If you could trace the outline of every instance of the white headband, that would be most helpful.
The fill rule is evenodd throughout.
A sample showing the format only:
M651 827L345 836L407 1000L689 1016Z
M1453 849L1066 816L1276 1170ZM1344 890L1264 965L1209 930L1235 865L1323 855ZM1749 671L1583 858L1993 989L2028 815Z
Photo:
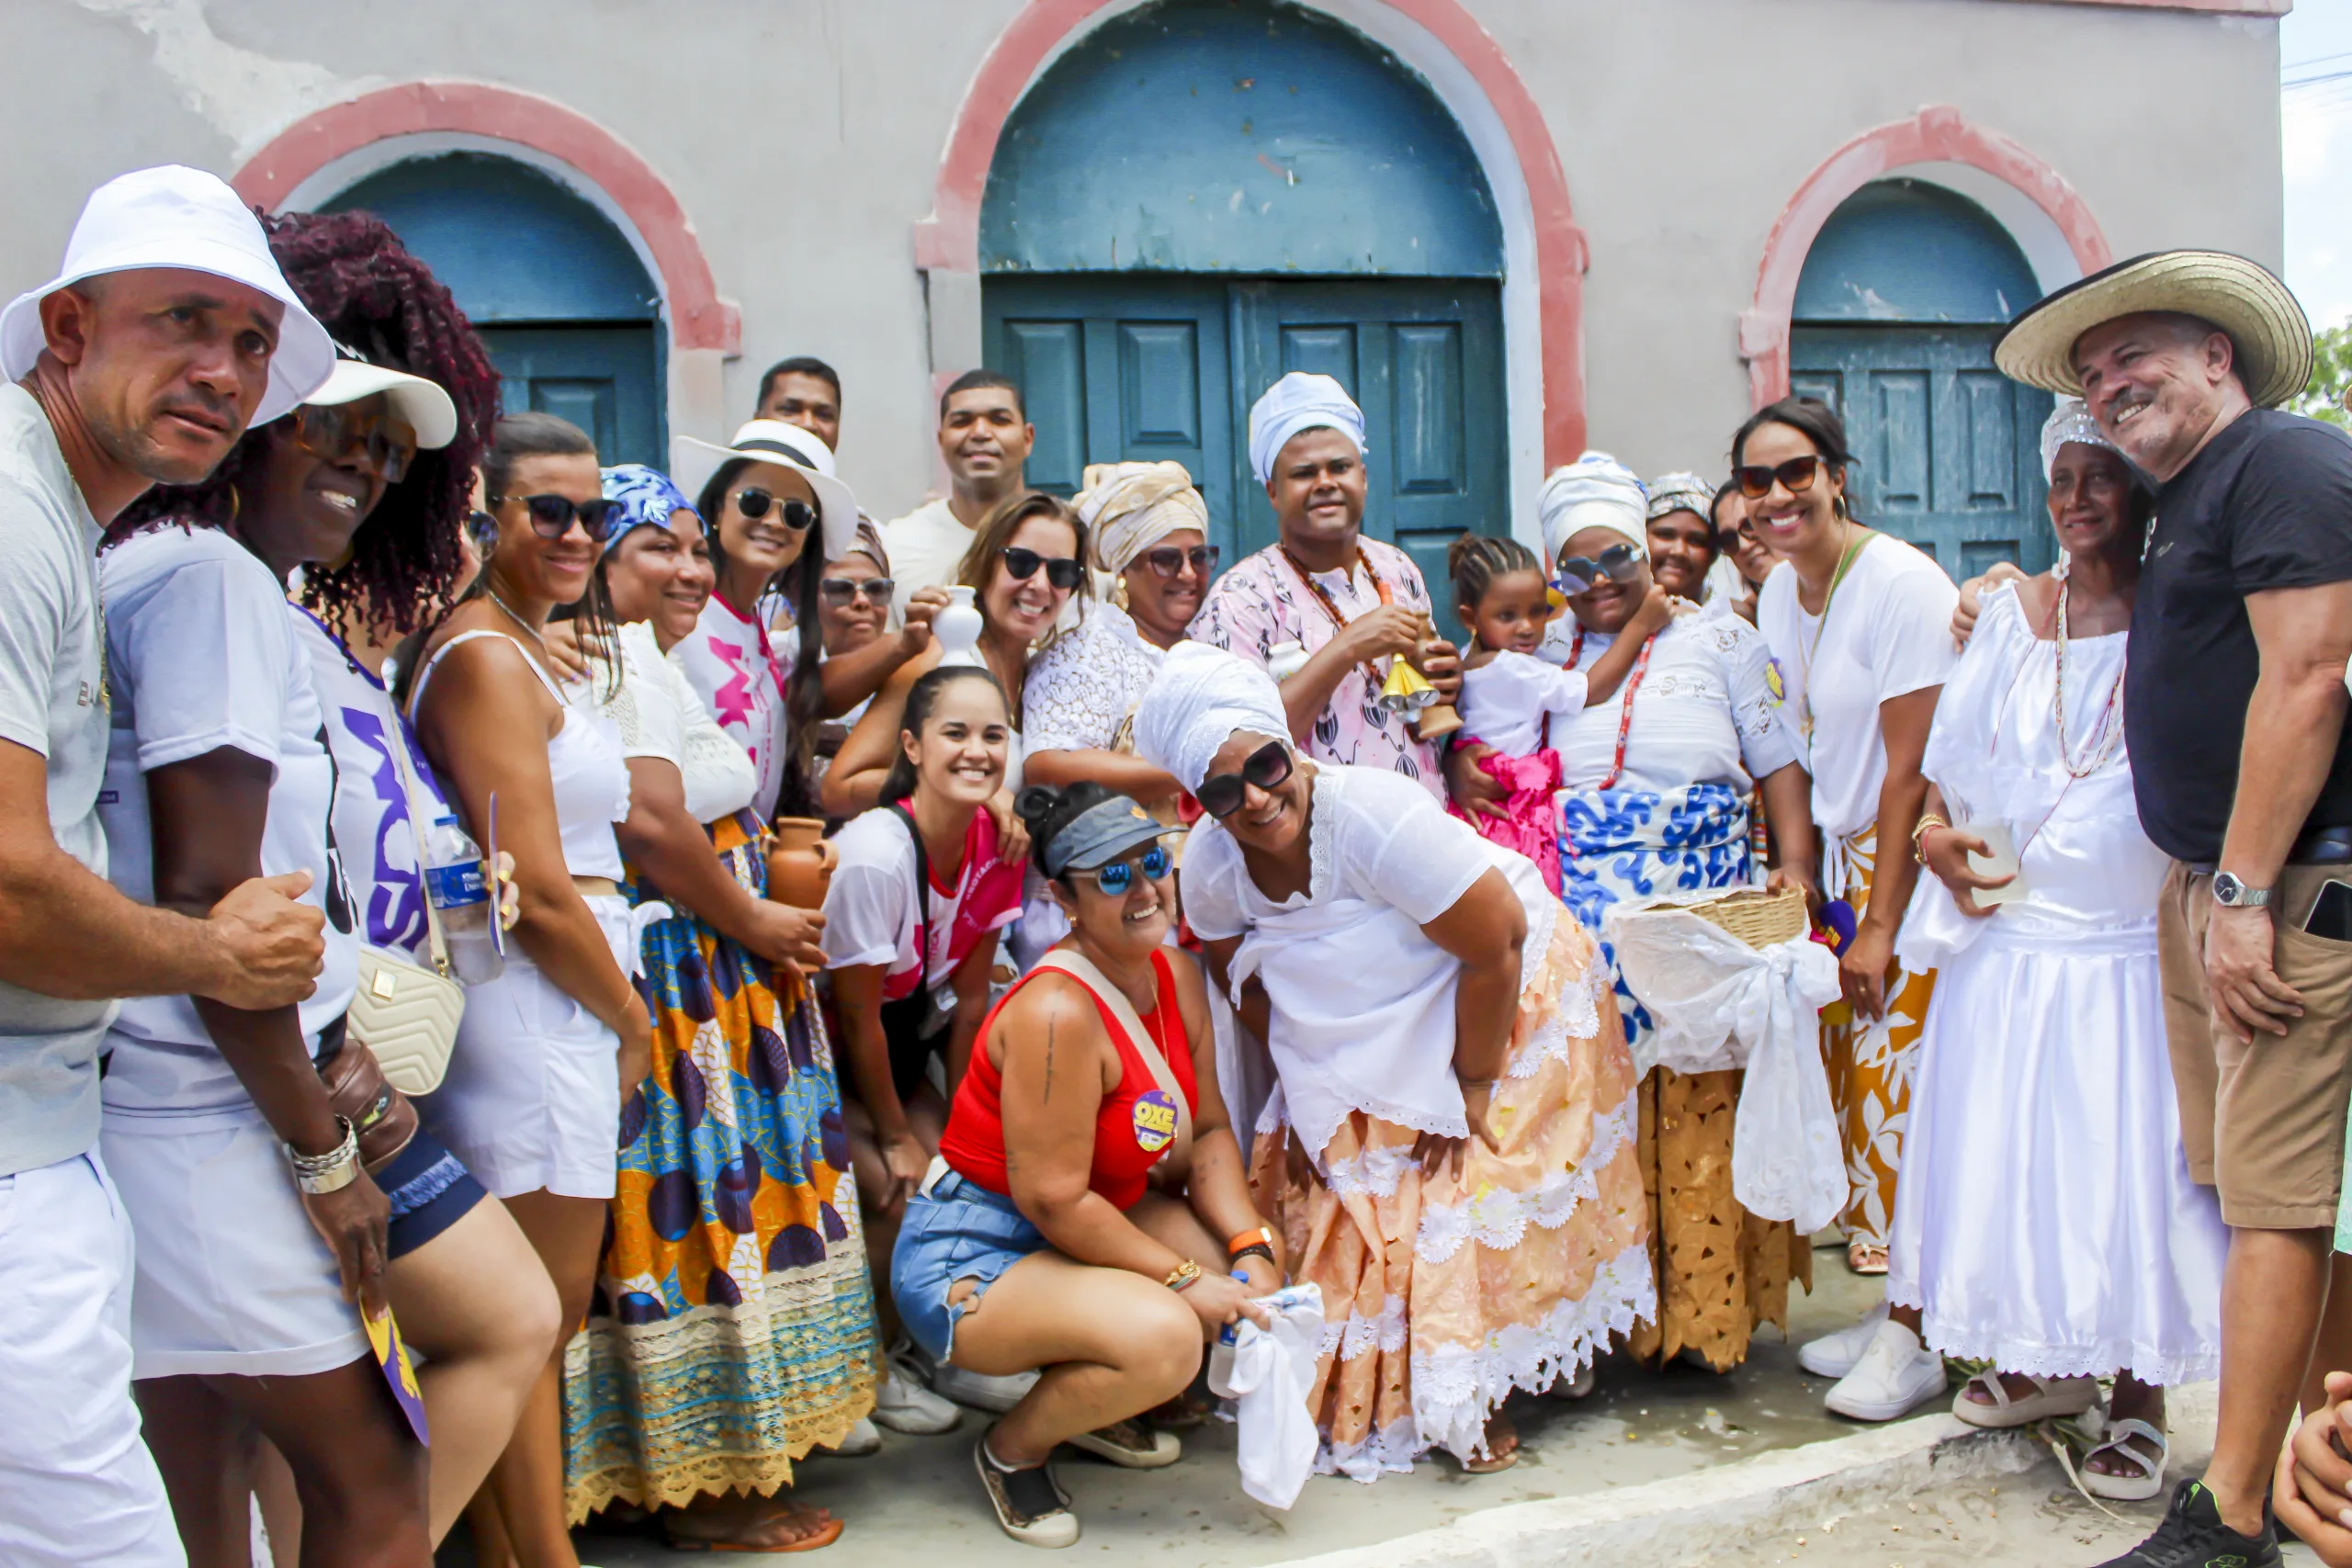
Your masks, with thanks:
M1548 564L1555 564L1569 537L1586 529L1600 526L1620 534L1646 558L1647 496L1638 478L1606 453L1588 450L1574 464L1556 468L1546 480L1538 504Z
M1173 774L1187 790L1198 790L1216 752L1237 733L1261 734L1288 741L1290 731L1279 688L1267 670L1211 644L1186 640L1170 650L1135 714L1133 732L1137 757Z
M2064 444L2079 444L2120 452L2099 427L2082 399L2059 396L2041 433L2041 454L2046 482L2052 478L2057 455Z
M1295 435L1310 429L1331 428L1350 439L1360 457L1366 451L1365 423L1362 411L1335 378L1316 373L1292 372L1283 377L1251 407L1249 454L1259 484L1268 484L1280 451Z

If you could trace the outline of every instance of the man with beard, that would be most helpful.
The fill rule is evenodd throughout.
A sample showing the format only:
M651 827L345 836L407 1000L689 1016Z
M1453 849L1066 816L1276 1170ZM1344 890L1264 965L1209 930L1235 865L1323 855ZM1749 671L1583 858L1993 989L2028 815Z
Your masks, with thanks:
M980 523L996 504L1023 489L1023 466L1035 442L1035 429L1027 422L1019 387L1009 376L977 368L958 377L942 396L937 440L950 478L952 492L882 526L882 538L895 583L894 610L900 617L916 589L953 585Z
M2352 1314L2352 1268L2331 1256L2352 1086L2352 911L2337 902L2352 874L2352 739L2343 728L2352 633L2352 444L2340 430L2277 410L2309 381L2312 332L2292 295L2259 265L2216 252L2176 252L2134 257L2048 297L2018 320L1996 346L1996 364L2014 379L2085 399L2102 433L2160 487L2130 631L2122 716L2139 814L2151 840L2174 861L2157 905L2158 943L2181 1137L2193 1179L2215 1186L2232 1236L2223 1289L2221 1405L2215 1449L2202 1481L2182 1483L2155 1535L2108 1568L2231 1562L2254 1568L2280 1562L2267 1496L2271 1470L2299 1399L2314 1410L2325 1403L2313 1346L2339 1346ZM2086 741L2098 722L2089 713L2060 718L2061 748Z
M210 473L253 423L277 420L325 381L334 347L281 276L253 213L214 175L167 166L124 175L94 193L74 231L60 276L0 310L0 1387L8 1390L9 1420L0 1424L0 1560L18 1568L87 1563L178 1565L183 1551L130 1393L131 1235L98 1155L99 1046L119 997L190 993L251 1010L289 1006L311 992L322 953L321 910L296 903L310 883L303 874L245 882L200 918L136 904L109 886L96 809L108 745L110 699L94 556L103 527L153 483L192 483ZM283 1065L290 1080L324 1093L307 1060ZM295 1154L330 1155L341 1131Z

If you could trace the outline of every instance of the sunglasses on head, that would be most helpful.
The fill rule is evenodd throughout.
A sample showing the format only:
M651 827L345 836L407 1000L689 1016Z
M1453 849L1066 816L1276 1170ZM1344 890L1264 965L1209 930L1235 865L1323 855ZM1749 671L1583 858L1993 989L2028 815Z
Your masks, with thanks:
M404 479L418 452L413 429L388 411L362 412L359 403L340 404L303 404L296 410L292 430L295 444L304 452L327 462L338 461L357 448L368 467L379 475L388 486Z
M894 593L895 581L888 576L860 580L829 576L820 581L819 587L826 604L838 608L847 606L854 598L862 598L874 604L887 605Z
M1240 808L1248 786L1269 792L1283 785L1291 776L1295 767L1289 748L1278 740L1272 740L1247 757L1238 772L1208 775L1193 794L1205 813L1220 820Z
M1768 496L1776 480L1792 494L1803 493L1813 486L1824 463L1819 455L1807 455L1792 458L1778 465L1742 465L1733 469L1733 478L1744 496L1752 501Z
M1023 547L1004 547L1001 552L1005 572L1016 581L1026 581L1044 567L1050 586L1067 592L1076 591L1085 581L1085 570L1081 562L1073 558L1047 558Z
M1611 546L1593 558L1576 556L1565 558L1558 563L1559 576L1555 585L1563 593L1574 595L1587 592L1599 581L1621 581L1631 575L1641 560L1641 550L1628 542Z
M1204 580L1215 573L1219 560L1219 547L1213 545L1202 545L1189 547L1163 547L1146 551L1136 558L1157 576L1163 579L1175 579L1188 564L1194 572Z
M780 501L764 488L748 487L735 493L733 500L738 512L746 521L756 521L766 516L772 508L779 508L778 520L786 527L797 532L808 530L817 520L816 510L807 502L795 499Z
M1153 843L1138 857L1115 861L1095 869L1093 875L1099 890L1107 896L1123 897L1133 887L1135 874L1138 865L1146 879L1157 882L1168 875L1172 867L1172 856L1163 845Z
M600 497L578 502L560 494L546 493L525 496L496 496L489 498L494 506L511 499L525 505L533 529L540 537L553 541L566 536L575 518L590 540L600 542L606 538L620 513L620 502Z

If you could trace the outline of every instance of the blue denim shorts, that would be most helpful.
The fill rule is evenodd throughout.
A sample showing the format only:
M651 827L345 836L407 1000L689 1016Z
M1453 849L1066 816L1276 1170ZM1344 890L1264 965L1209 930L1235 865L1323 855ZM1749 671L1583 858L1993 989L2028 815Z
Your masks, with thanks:
M892 1258L891 1287L899 1315L910 1335L935 1359L950 1359L956 1323L1010 1266L1050 1246L1044 1236L1020 1212L1011 1198L996 1194L950 1171L941 1176L928 1194L919 1191L910 1199ZM967 1278L978 1282L967 1301L951 1307L947 1298L952 1285Z

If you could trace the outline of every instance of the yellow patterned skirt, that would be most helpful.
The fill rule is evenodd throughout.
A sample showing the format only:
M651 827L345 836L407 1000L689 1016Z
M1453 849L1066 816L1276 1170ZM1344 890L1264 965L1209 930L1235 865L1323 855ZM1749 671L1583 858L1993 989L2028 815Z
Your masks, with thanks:
M1849 1238L1884 1248L1888 1243L1917 1051L1935 980L1934 972L1905 972L1897 962L1889 964L1883 1017L1875 1023L1859 1025L1847 1003L1838 1000L1821 1010L1822 1034L1833 1106L1839 1119L1851 1190L1842 1224ZM1830 897L1844 897L1859 919L1867 909L1876 860L1873 831L1843 841L1844 886L1826 889Z

